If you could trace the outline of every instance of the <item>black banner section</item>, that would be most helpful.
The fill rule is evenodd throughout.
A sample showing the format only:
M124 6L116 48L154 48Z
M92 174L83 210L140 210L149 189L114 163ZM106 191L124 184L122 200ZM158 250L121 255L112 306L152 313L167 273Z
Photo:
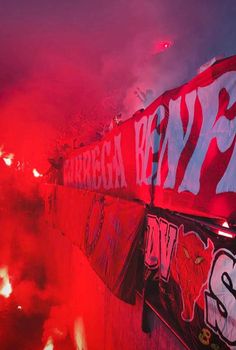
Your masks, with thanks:
M219 233L186 217L182 217L170 212L156 208L149 211L147 218L147 225L145 235L145 251L144 255L145 271L145 297L147 301L188 346L192 350L212 349L217 350L236 350L236 239L223 237ZM145 320L145 312L143 324L148 330Z

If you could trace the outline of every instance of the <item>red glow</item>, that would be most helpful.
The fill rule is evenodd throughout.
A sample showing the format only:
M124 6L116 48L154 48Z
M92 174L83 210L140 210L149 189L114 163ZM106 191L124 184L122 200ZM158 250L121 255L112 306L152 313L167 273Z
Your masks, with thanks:
M0 157L2 157L3 153L4 155L3 147L2 145L0 148Z
M8 157L4 157L3 159L5 163L7 166L11 166L12 164L12 162L13 156L9 155Z
M54 348L54 346L52 338L50 337L47 342L43 350L53 350Z
M82 318L78 318L75 322L74 327L74 332L75 342L78 349L82 349L87 350L87 347L85 335L84 324Z
M155 43L154 48L154 52L155 54L158 53L165 51L167 49L168 49L173 46L173 42L170 40L165 40L167 41L162 41Z
M6 152L3 148L3 146L0 146L0 158L2 158L6 166L10 167L13 166L16 170L20 171L25 172L25 170L29 171L30 170L33 174L34 177L38 178L43 176L36 168L32 169L28 161L23 161L16 158L18 157L15 157L15 154ZM13 159L15 159L14 163L13 164Z
M41 174L34 168L32 172L33 172L34 177L39 178L37 177L41 177L44 175Z
M7 267L4 267L0 269L0 277L2 280L2 284L0 288L0 295L1 295L6 298L8 298L12 292L12 287L10 282L9 279Z

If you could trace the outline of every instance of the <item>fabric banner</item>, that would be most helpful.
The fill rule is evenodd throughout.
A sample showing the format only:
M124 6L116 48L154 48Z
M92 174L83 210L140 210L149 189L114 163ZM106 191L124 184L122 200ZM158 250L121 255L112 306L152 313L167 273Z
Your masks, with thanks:
M161 209L152 209L147 216L147 227L145 237L145 255L144 253L146 287L145 294L146 299L158 313L191 350L213 349L218 350L236 350L236 250L235 239L226 238L191 220Z
M55 185L43 185L41 189L42 196L45 202L45 213L47 221L57 229L71 241L71 243L79 247L85 254L89 260L91 265L95 271L101 278L111 291L121 299L130 303L134 303L135 295L138 252L137 246L140 240L140 234L143 233L143 224L145 216L145 207L141 204L88 191L77 190Z
M146 203L176 211L195 215L222 218L236 221L236 175L235 171L236 157L235 137L236 131L236 56L219 61L184 85L163 94L142 112L136 112L133 117L111 131L100 141L89 146L78 149L64 164L64 185L85 189L89 189L131 199L140 199Z

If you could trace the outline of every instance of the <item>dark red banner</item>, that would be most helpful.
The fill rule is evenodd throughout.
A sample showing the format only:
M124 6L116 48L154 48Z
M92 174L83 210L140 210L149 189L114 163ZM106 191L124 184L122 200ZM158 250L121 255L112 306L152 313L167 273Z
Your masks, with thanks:
M135 299L135 294L137 263L139 253L137 247L140 237L143 232L143 224L145 216L145 207L141 204L88 191L77 190L61 186L49 185L43 185L41 191L45 202L46 208L45 213L47 221L69 239L72 244L80 248L85 254L89 260L92 267L101 278L109 289L122 300L133 303Z
M191 350L213 349L218 350L236 350L236 250L235 239L226 238L218 234L206 225L204 226L188 218L184 218L161 209L153 209L148 213L147 222L145 253L146 279L145 284L146 288L145 295L146 299L158 313L180 337Z
M138 199L155 206L195 215L213 217L226 218L232 221L236 221L236 175L235 171L236 157L235 137L236 131L236 56L219 61L184 85L163 94L144 111L139 113L109 133L101 141L80 149L64 163L64 185L84 189L89 189L131 199Z

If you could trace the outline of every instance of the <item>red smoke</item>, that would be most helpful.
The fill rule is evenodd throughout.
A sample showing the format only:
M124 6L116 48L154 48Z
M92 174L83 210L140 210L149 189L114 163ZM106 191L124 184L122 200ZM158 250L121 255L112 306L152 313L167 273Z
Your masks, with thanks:
M33 177L31 169L35 168L43 174L48 168L48 159L60 153L64 144L74 139L85 144L95 140L114 116L121 112L125 120L148 101L137 96L134 91L153 93L152 98L166 90L180 84L194 74L199 66L213 56L224 53L228 55L232 53L235 34L235 14L233 8L225 6L221 1L192 7L191 3L166 0L163 4L153 1L121 1L117 2L103 1L35 1L24 0L18 6L14 0L9 0L1 7L0 36L1 51L0 62L0 146L14 155L13 166L7 167L0 158L0 268L7 266L13 291L7 300L0 295L0 349L41 350L47 341L47 336L55 337L55 348L73 349L72 332L75 317L67 303L68 296L65 290L57 287L66 284L64 274L56 272L50 257L45 251L47 232L41 220L42 208L37 186L40 180ZM153 43L169 38L176 43L169 50L153 55ZM55 328L62 329L64 339L58 339L55 335ZM211 19L205 20L205 13L211 13ZM15 170L23 165L25 169Z
M38 183L33 176L27 178L22 182L23 173L14 171L2 163L0 175L1 192L0 205L0 225L1 229L0 244L0 348L6 350L14 348L28 350L43 350L48 338L52 337L54 344L54 350L75 350L74 326L78 311L72 301L73 288L68 289L68 285L75 283L66 276L75 277L68 274L69 266L65 266L51 256L51 248L48 248L47 239L51 235L43 218L43 204L38 193Z
M150 89L154 92L153 99L167 89L177 86L192 77L200 65L213 56L223 53L229 56L232 52L230 37L234 38L235 34L234 17L232 9L226 7L218 0L214 2L214 9L210 3L193 7L186 1L182 4L168 0L163 3L138 1L134 2L120 1L119 4L107 1L81 2L73 1L66 5L64 1L50 2L43 0L36 4L28 0L24 0L19 7L11 0L3 6L1 11L0 40L1 46L0 69L0 109L1 117L0 142L14 153L18 152L20 158L34 163L35 168L47 167L47 157L51 156L56 146L71 138L78 138L80 142L88 143L96 139L97 135L114 116L121 112L125 120L143 105L134 93L138 86L143 91ZM165 51L153 56L153 42L159 43ZM203 21L206 13L212 13L212 20ZM166 45L171 46L171 50L166 50Z

